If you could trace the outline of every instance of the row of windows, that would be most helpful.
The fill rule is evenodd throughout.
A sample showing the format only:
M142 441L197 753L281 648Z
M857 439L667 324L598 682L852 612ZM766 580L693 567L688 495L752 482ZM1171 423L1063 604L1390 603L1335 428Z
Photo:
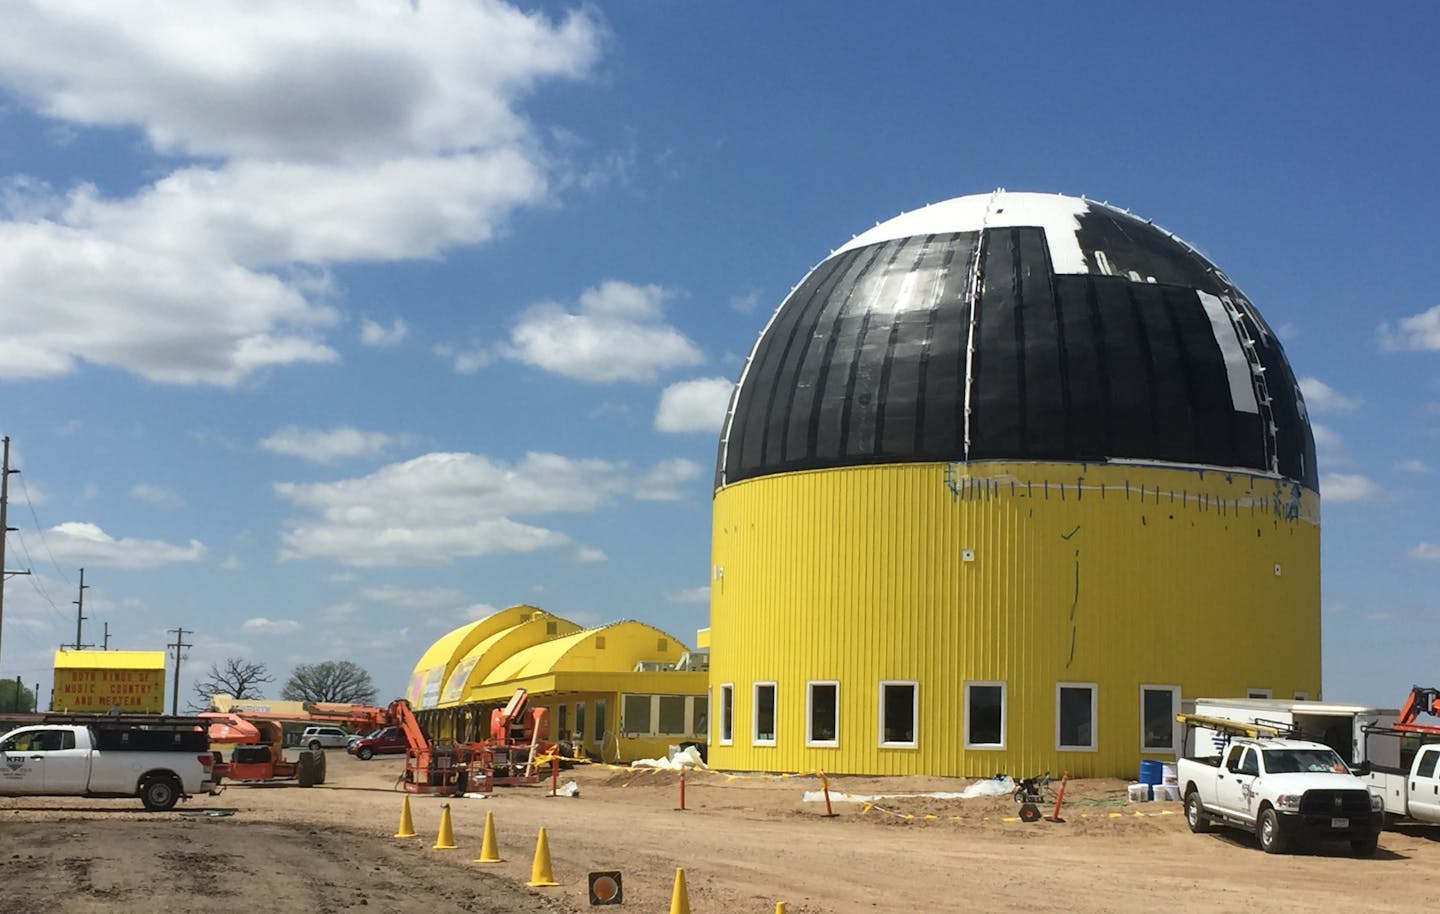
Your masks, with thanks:
M1003 681L965 681L963 699L963 740L966 749L1002 749L1006 748L1007 684ZM1098 684L1091 682L1058 682L1055 695L1055 749L1092 752L1098 748L1097 717ZM882 747L913 748L919 746L919 682L885 679L878 684L877 744ZM1180 711L1181 687L1170 685L1141 685L1139 700L1142 752L1171 753L1177 752L1176 714ZM815 747L838 747L840 728L839 681L811 681L806 685L805 745ZM777 742L776 711L779 685L772 681L752 684L753 716L749 742L756 746L774 746ZM721 683L717 741L723 745L734 744L734 683Z

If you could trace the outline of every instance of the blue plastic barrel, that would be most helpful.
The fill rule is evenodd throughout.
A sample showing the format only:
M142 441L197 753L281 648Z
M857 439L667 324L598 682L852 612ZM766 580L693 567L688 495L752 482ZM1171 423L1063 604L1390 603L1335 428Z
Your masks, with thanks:
M1154 785L1163 783L1163 764L1161 760L1142 759L1140 763L1139 776L1138 781L1143 784Z

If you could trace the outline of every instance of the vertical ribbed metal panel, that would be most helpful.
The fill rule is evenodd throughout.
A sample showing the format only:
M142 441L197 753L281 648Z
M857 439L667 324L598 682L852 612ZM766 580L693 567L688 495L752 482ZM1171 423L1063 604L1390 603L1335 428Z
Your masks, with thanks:
M812 471L749 480L716 493L714 519L710 681L717 701L721 683L735 684L734 745L711 741L711 763L724 769L981 776L1067 770L1075 776L1134 776L1140 757L1140 685L1179 685L1184 696L1241 695L1250 687L1320 694L1318 504L1314 494L1267 477L1142 466L988 463L966 465L919 464ZM1006 682L1006 748L964 749L963 684L970 679ZM1098 682L1096 752L1056 750L1056 682ZM910 679L919 683L918 747L879 747L879 682ZM839 747L805 746L806 683L818 680L840 681ZM775 747L752 745L753 683L774 681L777 687Z

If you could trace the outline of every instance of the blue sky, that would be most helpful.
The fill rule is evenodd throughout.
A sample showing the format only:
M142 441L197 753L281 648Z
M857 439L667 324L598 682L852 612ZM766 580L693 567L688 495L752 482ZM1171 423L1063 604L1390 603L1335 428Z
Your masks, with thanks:
M1332 2L1256 11L1251 5L904 4L619 2L602 7L488 2L67 3L11 3L0 49L0 424L14 448L7 567L35 572L6 582L0 673L49 690L51 651L74 638L78 568L87 568L85 642L158 649L177 625L194 631L181 682L234 655L264 661L281 683L294 664L349 657L371 670L383 697L401 694L410 667L433 638L494 608L527 601L585 624L639 618L689 641L706 621L712 466L725 397L767 316L813 264L873 223L932 201L1001 188L1081 194L1128 208L1193 242L1238 283L1282 336L1316 424L1322 475L1325 696L1394 705L1413 683L1433 684L1439 591L1440 300L1429 272L1440 257L1434 169L1440 73L1431 45L1440 17L1432 3L1395 4L1384 17Z

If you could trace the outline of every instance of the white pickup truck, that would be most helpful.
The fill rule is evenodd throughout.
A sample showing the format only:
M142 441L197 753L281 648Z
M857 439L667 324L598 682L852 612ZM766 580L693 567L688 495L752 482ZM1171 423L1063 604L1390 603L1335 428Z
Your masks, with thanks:
M1223 756L1187 757L1177 761L1177 774L1185 804L1186 819L1192 832L1206 832L1215 821L1255 832L1266 853L1283 853L1297 837L1347 839L1355 856L1373 856L1383 824L1383 807L1379 796L1371 793L1364 781L1354 775L1341 757L1326 744L1292 739L1232 738Z
M213 760L206 732L179 718L159 718L144 722L45 723L21 727L0 736L0 796L138 797L148 811L170 810L180 798L220 792L212 777Z
M1393 767L1370 762L1361 770L1372 791L1382 797L1386 814L1399 817L1408 817L1422 823L1440 824L1440 766L1440 744L1424 744L1416 749L1408 767ZM1373 729L1366 732L1367 759L1375 739L1385 737L1403 739L1412 735L1391 730Z

